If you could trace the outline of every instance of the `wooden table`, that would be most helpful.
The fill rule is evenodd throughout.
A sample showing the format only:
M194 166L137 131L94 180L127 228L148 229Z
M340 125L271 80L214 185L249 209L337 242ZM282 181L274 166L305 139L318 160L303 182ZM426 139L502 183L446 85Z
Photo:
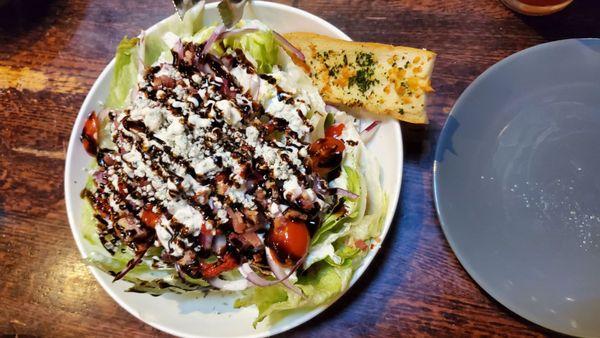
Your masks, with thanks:
M67 222L63 192L63 167L68 138L78 110L95 79L112 57L115 47L123 35L133 35L173 12L168 1L68 0L16 0L0 9L0 334L52 336L101 336L120 335L155 336L163 334L139 321L122 309L101 289L80 259ZM431 96L429 111L431 122L428 128L416 128L404 125L405 160L401 199L392 229L381 251L366 274L351 291L323 314L292 332L296 336L394 336L398 335L453 336L500 334L541 336L549 332L516 316L487 296L468 276L451 251L441 231L432 200L432 166L437 137L454 102L469 83L489 66L512 53L543 42L572 37L600 37L599 8L596 0L578 0L563 12L549 17L531 18L517 15L493 0L329 1L297 0L283 2L317 14L340 28L355 39L429 48L439 54L432 83L437 91Z

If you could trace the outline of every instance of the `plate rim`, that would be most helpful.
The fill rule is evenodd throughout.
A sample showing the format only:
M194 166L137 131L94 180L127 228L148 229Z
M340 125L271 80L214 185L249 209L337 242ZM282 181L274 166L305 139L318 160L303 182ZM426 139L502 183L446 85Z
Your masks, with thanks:
M395 214L399 212L398 204L400 197L403 176L404 150L400 124L392 120L393 124L392 130L398 142L399 151L397 164L398 168L398 183L394 189L393 194L388 196L388 205L393 205L393 210L386 215L386 219L380 235L381 240L365 257L358 268L353 272L353 276L347 288L341 292L329 302L313 309L289 324L269 327L265 331L238 337L263 337L282 333L304 324L317 316L344 296L364 274L371 264L374 258L378 253L391 227L395 225L393 222ZM91 104L92 98L91 94L97 92L100 86L113 71L115 61L113 57L99 75L88 92L78 112L72 128L66 155L64 175L64 185L65 203L70 229L81 257L85 258L86 254L77 224L77 216L73 206L72 191L70 181L72 174L71 170L75 145L78 144L79 134L76 127L88 113L83 109ZM120 306L133 316L145 324L172 335L181 336L182 332L144 318L131 306L117 295L118 291L113 289L102 277L105 273L92 266L87 266L89 270L105 292ZM331 33L343 39L352 40L349 36L332 24L321 18L311 13L298 8L282 4L264 1L253 1L253 6L282 11L289 11L308 19L316 21L323 25ZM169 18L167 17L150 26L146 31L152 31L160 23ZM215 8L217 3L205 3L205 8ZM221 336L197 335L193 337L223 337Z
M478 85L492 74L499 68L531 52L556 46L567 43L581 41L589 41L600 44L600 38L567 38L538 44L524 49L514 53L496 62L485 70L473 80L461 94L454 104L446 120L437 140L432 171L433 175L433 190L435 210L443 232L446 239L453 253L469 276L484 292L496 302L521 318L526 320L545 329L564 334L573 334L552 326L552 323L548 323L525 311L521 311L519 306L515 305L499 296L496 291L488 285L475 269L465 262L465 258L457 249L457 244L450 232L448 222L440 208L442 198L439 190L440 180L440 168L438 159L443 155L444 150L441 145L443 141L449 138L449 132L448 122L456 113L457 108L463 105L465 100Z

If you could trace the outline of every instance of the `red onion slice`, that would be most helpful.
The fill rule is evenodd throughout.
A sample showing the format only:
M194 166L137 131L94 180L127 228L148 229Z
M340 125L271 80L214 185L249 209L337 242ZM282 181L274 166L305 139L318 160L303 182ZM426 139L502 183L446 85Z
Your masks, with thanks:
M249 91L254 100L258 101L261 85L261 81L259 77L257 76L252 76L250 82L250 86Z
M216 27L205 43L205 45L202 51L202 54L205 55L209 52L212 46L218 39L221 34L225 32L226 28L222 25Z
M286 273L283 268L276 260L273 255L271 248L265 247L266 255L269 266L276 277L279 280L289 289L300 296L304 296L301 290L290 282L287 278ZM299 265L297 263L290 274L290 275L296 270ZM302 262L305 259L301 259Z
M288 274L283 274L282 278L278 278L278 280L273 281L264 279L254 272L249 263L245 263L241 265L238 269L243 276L250 282L258 286L269 286L277 284L282 282L288 279L298 268L304 261L306 257L306 253L291 269ZM272 272L275 274L275 271Z
M210 285L221 290L230 291L240 291L244 290L249 287L248 280L243 278L233 281L223 280L218 277L214 277L216 278L209 279L208 282Z
M335 107L331 105L327 105L326 103L325 108L326 112L329 113L335 113L340 111Z
M371 123L365 128L361 131L360 130L360 135L363 142L368 142L373 136L381 123L381 121L374 121Z
M216 235L214 239L212 245L212 251L217 254L222 254L227 244L226 237L222 235Z
M237 93L233 90L231 90L229 82L227 79L228 78L222 78L223 82L221 86L221 90L224 96L230 99L234 99L235 98Z
M174 46L173 45L173 49L177 54L180 60L183 60L184 56L184 48L183 44L181 40L178 40Z
M274 31L272 31L276 39L281 45L285 50L293 54L299 59L302 61L305 61L305 57L301 51L294 46L286 39L280 34Z
M144 65L145 57L145 31L142 30L139 36L139 38L137 46L137 58L138 70L138 74L143 77L145 73L145 63Z
M375 121L374 121L370 124L364 129L360 133L369 132L375 129L380 123L382 122L377 120Z
M201 245L203 249L207 250L211 250L214 236L210 233L202 233L201 236Z
M98 185L103 185L107 183L107 179L106 172L104 171L97 171L92 175L94 179L94 180L97 184Z
M239 35L244 34L253 33L259 31L259 29L255 28L245 28L243 29L235 29L223 32L218 36L217 40L225 39L230 37Z
M251 283L257 286L262 286L262 287L274 285L280 283L280 281L279 280L273 281L266 280L261 277L253 271L249 264L250 263L245 262L247 263L242 264L238 269L244 278L250 282Z
M346 197L351 199L355 199L359 197L359 195L347 190L339 188L335 188L335 191L338 196Z
M216 74L209 65L205 63L204 65L203 63L200 70L205 74L208 75Z
M317 194L324 195L328 195L329 193L329 189L324 185L323 181L316 177L314 177L313 180L313 184L312 188Z

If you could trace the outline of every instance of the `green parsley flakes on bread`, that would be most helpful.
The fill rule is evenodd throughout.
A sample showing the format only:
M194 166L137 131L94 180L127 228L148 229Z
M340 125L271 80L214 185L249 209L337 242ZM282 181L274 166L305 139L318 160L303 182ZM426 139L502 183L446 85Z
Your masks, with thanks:
M390 116L402 121L418 124L428 123L425 107L426 94L432 91L430 80L434 65L436 54L427 50L376 43L356 42L337 39L313 33L295 32L284 35L287 40L304 53L306 61L303 66L314 82L326 102L351 108L362 108L374 114ZM297 64L302 62L296 59Z

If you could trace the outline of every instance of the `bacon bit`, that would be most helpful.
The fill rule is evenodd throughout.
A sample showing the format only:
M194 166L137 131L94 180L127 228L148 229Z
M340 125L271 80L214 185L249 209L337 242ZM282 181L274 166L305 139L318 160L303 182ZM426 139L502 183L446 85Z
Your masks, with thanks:
M104 154L102 161L103 161L105 165L109 166L113 166L116 162L114 158L109 154Z
M162 75L158 77L155 77L152 83L155 87L171 88L175 88L176 84L177 86L176 80L166 75Z
M260 187L255 191L255 195L256 201L260 203L260 205L264 207L265 208L268 206L267 195L264 189Z
M258 224L259 222L259 215L258 211L254 210L245 209L243 212L246 217L254 224Z
M263 261L263 255L261 253L257 253L253 255L253 260L255 264L261 264Z
M214 263L210 263L202 262L200 264L200 270L203 277L207 279L218 277L222 273L234 269L238 266L238 263L234 256L228 253L222 258L218 261Z
M184 52L183 61L188 64L192 64L192 63L194 59L194 54L191 50L187 50Z
M205 190L200 191L194 195L194 200L195 202L200 204L204 204L208 201L208 197L210 193L210 190L207 189Z
M154 78L152 83L154 87L174 88L176 85L176 80L166 75L161 75L163 76L156 77Z
M342 158L342 154L345 148L344 142L340 140L330 137L326 137L317 140L310 145L308 150L310 157L311 166L314 172L318 173L322 177L323 177L332 170L336 168L340 165Z
M356 240L355 242L355 246L361 250L363 251L367 251L369 248L369 246L364 242L366 241L360 240Z
M304 191L298 200L299 205L305 210L311 210L314 206L314 202L311 201L306 191Z
M227 184L225 184L226 178L227 180L227 176L225 173L221 172L220 173L216 175L215 179L217 188L217 194L221 195L225 195L225 194L229 188Z
M105 199L99 196L95 199L96 200L90 198L90 202L91 200L93 204L94 202L94 208L103 219L108 219L112 209L111 208L109 204L108 199Z
M80 139L82 143L84 148L88 154L92 156L96 156L98 149L98 138L99 122L96 113L92 111L85 122L83 130Z
M283 215L285 219L294 221L295 220L299 220L303 222L307 221L308 220L308 216L302 212L299 211L292 208L289 208L284 211ZM275 219L276 223L283 221L279 218Z
M154 228L160 219L162 215L160 212L155 212L153 209L152 205L146 205L144 209L142 210L140 218L141 218L142 223L149 227Z
M183 257L182 257L176 262L179 264L185 266L185 265L189 265L194 263L195 256L196 256L193 250L186 250L184 253Z
M243 214L237 211L233 211L231 208L227 208L227 213L232 222L233 227L235 232L238 233L244 233L247 227L245 223L243 218Z
M128 192L127 185L123 182L119 181L118 184L118 192L122 195L126 195Z
M258 236L255 232L245 232L247 233L239 234L235 233L231 233L227 236L228 242L232 244L235 248L241 251L244 251L250 248L254 248L258 249L263 247L263 244Z

